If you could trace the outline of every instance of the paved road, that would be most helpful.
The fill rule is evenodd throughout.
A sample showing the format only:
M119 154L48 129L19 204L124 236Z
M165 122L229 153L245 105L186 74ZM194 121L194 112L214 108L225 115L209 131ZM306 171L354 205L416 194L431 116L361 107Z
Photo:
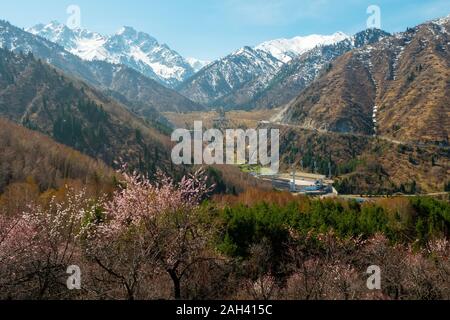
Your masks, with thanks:
M353 199L361 199L359 198L368 199L384 198L389 197L434 197L441 196L450 195L450 192L441 192L437 193L420 194L416 195L393 195L389 196L381 195L375 195L371 196L365 195L340 195L338 196L342 198Z
M329 133L344 136L356 136L370 138L374 138L389 142L396 145L406 145L420 147L433 146L437 146L432 143L423 143L407 142L394 139L390 137L382 136L378 135L376 136L358 133L342 133L324 130L308 128L303 126L290 124L284 124L277 122L268 122L272 125L280 126L281 127L285 127L310 131L321 133ZM447 149L450 147L441 147Z

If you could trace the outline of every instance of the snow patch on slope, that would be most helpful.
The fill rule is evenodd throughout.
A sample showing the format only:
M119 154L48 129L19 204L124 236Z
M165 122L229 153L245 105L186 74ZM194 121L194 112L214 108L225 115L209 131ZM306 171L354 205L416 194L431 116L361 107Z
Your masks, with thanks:
M351 37L341 32L338 32L332 35L311 35L303 37L297 37L290 39L278 39L265 42L255 47L255 48L269 53L282 62L287 63L297 56L301 55L313 49L318 46L331 45L350 38Z
M26 31L40 36L60 45L73 54L78 56L84 60L99 60L117 64L124 64L135 69L145 75L169 86L175 86L188 78L194 74L195 70L186 59L164 44L160 44L156 39L147 34L137 31L131 27L123 27L114 35L108 36L82 29L71 29L63 24L54 21L46 25L42 24L34 26Z
M212 62L208 61L202 60L191 57L190 57L186 59L187 61L194 70L196 72L200 71L202 69L210 64Z

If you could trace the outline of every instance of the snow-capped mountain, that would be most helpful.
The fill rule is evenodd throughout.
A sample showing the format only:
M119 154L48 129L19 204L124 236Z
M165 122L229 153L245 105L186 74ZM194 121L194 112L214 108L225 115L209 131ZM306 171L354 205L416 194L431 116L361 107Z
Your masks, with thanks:
M187 61L191 66L194 70L196 72L200 71L203 68L210 64L212 62L208 61L202 60L191 57L190 57L186 59Z
M155 80L170 87L174 87L193 75L195 70L190 63L175 51L164 44L160 44L156 39L145 33L137 31L131 27L123 27L114 35L108 36L82 29L71 29L60 23L54 21L47 25L41 24L35 26L27 30L29 32L47 39L60 45L73 54L78 56L83 59L89 61L96 60L105 61L116 64L123 64L130 67Z
M148 119L154 120L161 119L159 112L172 111L179 111L202 110L203 106L194 103L175 91L166 87L158 82L143 75L139 72L127 66L101 61L87 61L69 52L59 45L44 38L25 31L5 21L0 20L0 47L16 53L31 53L36 57L54 66L72 77L77 78L113 97L134 112Z
M238 90L248 83L256 79L262 80L272 77L284 63L265 51L255 49L248 47L244 47L225 57L210 64L195 75L189 79L178 88L179 92L196 102L212 105L218 100Z
M428 22L391 36L382 35L381 31L372 30L361 33L355 39L355 46L364 43L363 39L370 35L373 40L380 34L381 40L354 49L350 52L335 59L329 67L294 99L286 105L286 109L279 117L282 122L298 125L305 128L347 133L374 134L396 140L445 146L449 146L449 122L448 114L450 103L448 82L450 54L450 20L448 17Z
M212 63L180 86L179 91L184 95L197 102L214 106L238 109L267 108L281 106L297 96L299 92L313 81L319 74L323 67L339 56L353 49L367 44L376 42L388 34L379 30L367 30L353 36L349 36L341 32L328 36L313 35L305 37L299 37L289 40L282 39L266 42L253 48L246 47L222 59Z
M350 38L351 37L342 32L338 32L332 35L311 35L303 37L297 37L290 39L278 39L265 42L255 47L256 49L266 51L284 63L288 63L293 59L313 49L318 46L331 45Z
M102 48L108 40L100 34L81 29L70 29L64 25L54 21L47 25L39 24L27 30L27 31L33 34L38 35L52 42L59 44L68 51L80 57L85 60L105 60L107 57L107 52Z
M334 44L318 46L285 64L271 80L269 85L263 90L254 96L253 100L247 102L248 107L253 108L272 108L281 106L287 103L294 98L304 89L310 85L320 74L325 68L330 67L334 60L344 54L354 49L360 48L366 45L376 43L391 35L381 30L375 29L367 29L343 40Z

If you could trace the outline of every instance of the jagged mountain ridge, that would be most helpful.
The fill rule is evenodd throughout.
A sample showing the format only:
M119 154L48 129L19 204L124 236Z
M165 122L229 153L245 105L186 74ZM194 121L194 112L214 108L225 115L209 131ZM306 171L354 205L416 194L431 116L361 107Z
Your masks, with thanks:
M152 120L167 121L158 113L165 111L179 111L202 110L204 107L189 100L173 90L167 88L153 80L146 77L133 69L123 66L100 61L85 61L67 51L61 46L49 41L42 37L34 35L12 25L5 21L0 21L0 47L16 52L31 52L37 57L60 69L67 74L78 78L93 86L109 92L116 98L120 97L122 102L133 111Z
M266 51L284 63L287 63L301 55L313 49L318 46L332 45L350 38L349 36L341 32L337 32L332 35L311 35L303 37L295 37L291 39L277 39L264 42L254 48L256 49Z
M247 83L257 79L267 78L275 74L284 63L264 51L254 49L250 47L245 47L223 58L210 64L188 80L179 87L178 91L192 100L203 104L214 105L216 101L234 92L239 89Z
M337 58L345 53L368 44L375 43L386 37L391 35L385 31L374 29L367 29L343 40L334 44L317 47L292 60L281 68L279 72L273 77L268 85L262 90L256 93L249 101L245 101L247 108L273 108L282 106L298 96L301 91L307 87L319 76L320 72Z
M191 58L187 58L186 60L191 66L193 68L195 73L199 72L202 69L211 63L211 61L203 60L202 60L195 58L189 57Z
M337 59L331 68L287 106L281 117L282 122L293 124L306 128L331 131L366 134L376 134L397 141L405 141L417 143L434 143L445 146L449 144L450 110L450 43L449 38L450 18L448 17L419 25L404 32L352 51Z
M315 35L308 37L300 37L289 40L282 39L264 43L254 48L246 47L210 65L202 70L195 76L185 82L179 89L181 93L191 99L213 107L223 107L229 109L271 108L281 106L297 96L299 92L312 82L318 75L320 71L325 65L344 53L368 43L376 42L389 34L378 30L368 30L350 37L342 33L337 33L331 36L321 36ZM251 51L253 57L247 64L257 64L266 66L265 70L257 69L243 64L238 66L234 65L242 53ZM248 76L242 79L236 84L229 80L235 78L234 70L238 70L240 74L247 72ZM267 63L269 57L269 61L278 60L277 64ZM231 70L227 70L228 66L232 66ZM279 59L275 58L272 54L276 55Z
M143 32L139 32L131 27L122 27L116 34L109 36L103 35L83 29L71 29L63 24L54 21L47 25L41 24L35 26L27 30L31 33L41 36L51 41L60 45L73 54L78 56L84 60L92 61L97 60L104 61L115 64L122 64L132 68L140 72L146 76L157 81L166 86L173 88L194 74L195 70L189 61L165 44L161 44L153 37Z

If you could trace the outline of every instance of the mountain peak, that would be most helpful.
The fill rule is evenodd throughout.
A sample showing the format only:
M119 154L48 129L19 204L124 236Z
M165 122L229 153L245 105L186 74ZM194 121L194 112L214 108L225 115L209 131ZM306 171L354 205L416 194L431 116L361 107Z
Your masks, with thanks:
M44 29L51 30L53 30L61 32L65 32L72 31L81 30L81 28L69 28L66 24L60 23L60 22L56 20L52 20L50 23L44 26Z
M357 48L361 47L365 45L374 43L379 41L383 39L384 38L391 36L391 34L387 32L380 29L374 28L370 28L357 33L353 36L353 38L354 46Z
M56 20L52 20L48 25L49 26L63 26L63 24Z
M211 61L201 60L196 58L190 57L186 59L186 60L194 70L196 72L200 71L201 69L205 67L211 63Z
M121 36L136 36L138 34L137 30L132 27L128 26L123 26L117 31L116 35Z
M78 56L84 60L92 61L95 60L105 61L116 64L123 64L136 70L148 77L170 87L174 87L192 75L195 72L188 62L176 52L164 44L160 44L156 39L146 33L141 32L130 26L125 26L119 29L115 35L108 36L82 29L76 29L72 30L57 21L53 21L46 25L38 25L28 30L29 32L42 37L63 47L68 51Z
M237 55L245 53L252 53L252 54L254 53L254 49L249 46L245 46L241 48L234 52L236 53L233 54Z
M450 23L450 14L444 17L433 20L432 23L439 25L442 25Z
M55 20L52 20L49 24L40 23L32 27L27 29L27 31L36 34L34 33L43 32L55 32L53 33L59 32L59 33L69 28L66 27L66 26L59 22Z
M341 31L339 31L335 33L331 36L337 39L346 39L350 37L345 33ZM343 40L338 40L341 41Z
M299 36L289 39L285 39L283 38L265 42L255 47L255 48L269 53L281 61L285 63L289 62L294 58L303 54L308 51L313 49L318 46L334 44L349 38L349 36L342 32L337 32L331 35L322 35L314 34L306 36Z

